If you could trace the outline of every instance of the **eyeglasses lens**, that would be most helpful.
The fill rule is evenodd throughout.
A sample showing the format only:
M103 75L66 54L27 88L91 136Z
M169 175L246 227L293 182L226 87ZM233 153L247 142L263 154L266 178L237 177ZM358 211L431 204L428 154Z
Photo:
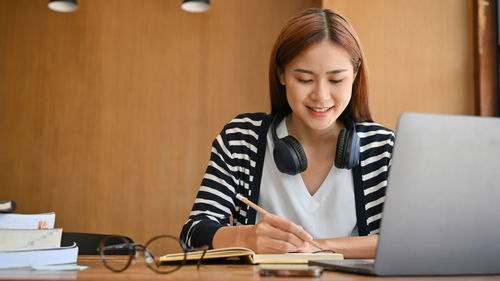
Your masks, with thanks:
M144 253L144 257L146 262L149 267L155 271L163 273L167 273L172 272L180 268L184 264L185 260L185 253L178 239L175 237L167 235L163 235L152 238L145 246L149 250ZM171 256L172 254L178 256L178 261L160 262L160 257L165 256Z
M131 261L132 256L135 251L134 249L130 249L129 241L122 237L116 236L106 237L102 242L101 247L101 253L104 258L104 264L111 270L119 272L125 270L129 265Z

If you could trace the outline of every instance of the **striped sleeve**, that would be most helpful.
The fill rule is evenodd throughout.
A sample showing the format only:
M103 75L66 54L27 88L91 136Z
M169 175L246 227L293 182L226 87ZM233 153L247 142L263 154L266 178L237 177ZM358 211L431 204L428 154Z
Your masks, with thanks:
M242 209L241 201L235 202L235 193L241 193L247 197L251 196L250 186L254 180L253 171L256 167L257 151L259 136L257 132L262 123L258 114L248 114L238 116L229 122L215 139L212 144L210 159L189 217L182 230L180 238L190 247L199 247L207 244L212 249L212 239L216 231L221 227L230 225L230 218L232 215L235 223L244 222L246 218L246 211Z
M385 200L385 195L389 170L390 167L395 136L394 132L376 123L370 122L366 122L357 124L357 132L360 139L360 166L361 170L362 202L361 211L365 214L364 221L366 228L366 235L378 234L382 217L383 204Z

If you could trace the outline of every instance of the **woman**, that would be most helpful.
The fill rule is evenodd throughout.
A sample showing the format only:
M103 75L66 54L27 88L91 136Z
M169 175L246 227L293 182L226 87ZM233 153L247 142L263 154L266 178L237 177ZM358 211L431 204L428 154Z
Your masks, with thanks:
M307 252L327 250L343 253L346 258L374 258L394 137L393 132L373 122L369 111L366 62L357 35L348 21L336 12L326 9L311 8L291 19L283 28L273 48L269 70L272 111L270 115L262 113L240 115L228 123L213 142L211 158L189 218L182 230L181 238L190 246L208 245L215 248L234 246L248 247L260 253ZM235 198L238 192L271 213L265 215L259 214Z

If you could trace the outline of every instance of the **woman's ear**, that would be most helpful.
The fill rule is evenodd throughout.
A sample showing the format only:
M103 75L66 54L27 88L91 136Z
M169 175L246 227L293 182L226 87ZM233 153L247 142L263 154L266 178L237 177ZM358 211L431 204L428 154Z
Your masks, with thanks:
M282 71L278 71L278 77L281 85L285 85L284 73Z

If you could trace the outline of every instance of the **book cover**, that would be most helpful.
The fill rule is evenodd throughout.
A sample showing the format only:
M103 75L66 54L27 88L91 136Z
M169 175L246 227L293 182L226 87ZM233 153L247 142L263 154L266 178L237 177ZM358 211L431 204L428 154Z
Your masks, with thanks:
M76 263L78 255L78 248L76 243L68 247L61 247L38 249L7 251L0 252L0 268L10 268L57 264Z
M309 260L343 260L343 255L339 253L297 253L275 254L257 254L250 249L241 247L230 247L228 248L221 248L208 250L203 258L204 259L222 259L239 257L239 258L247 261L252 264L271 263L284 263L288 264L292 263L301 264L307 264ZM160 257L160 262L165 263L179 261L184 258L184 253L177 253L173 254L168 254ZM198 260L201 258L203 251L187 252L187 260Z
M55 215L54 211L49 213L29 214L22 214L14 213L4 214L0 213L0 228L5 229L27 229L50 228L54 228L55 220Z
M0 213L9 213L13 212L16 208L16 204L15 201L11 200L3 200L1 201L0 202Z
M50 248L57 247L61 246L62 228L57 228L55 229L0 229L0 251L19 250L31 249Z

